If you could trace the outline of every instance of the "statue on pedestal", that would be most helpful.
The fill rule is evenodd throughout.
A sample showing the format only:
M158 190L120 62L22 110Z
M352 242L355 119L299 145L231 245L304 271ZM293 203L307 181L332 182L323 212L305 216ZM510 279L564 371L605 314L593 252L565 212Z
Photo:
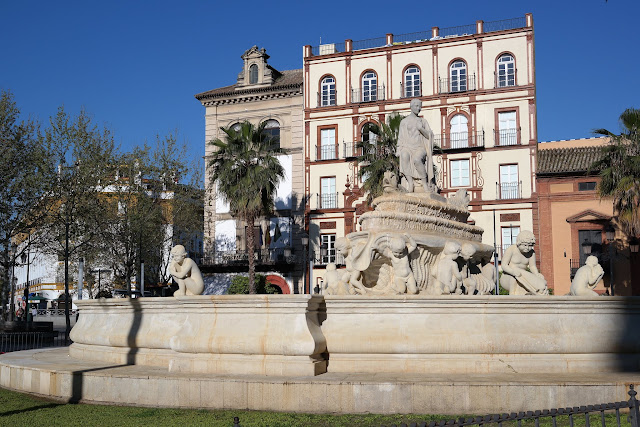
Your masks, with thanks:
M433 162L433 155L432 157L434 135L426 120L418 116L421 110L421 101L418 99L412 99L410 103L411 110L411 114L403 119L400 124L398 136L397 155L399 159L399 167L403 185L407 192L411 193L415 191L414 179L420 179L425 192L430 193L436 192L437 188L434 181Z
M501 286L509 292L509 295L549 295L547 283L542 274L537 270L535 254L533 248L535 244L535 237L531 231L523 231L518 234L515 245L510 246L505 252L502 259L502 266L503 274L500 280Z
M179 289L174 294L174 296L197 295L201 295L204 290L204 283L202 275L198 267L194 261L187 257L187 253L183 245L176 245L171 250L171 254L172 260L169 265L169 272L178 285Z
M579 296L598 296L598 294L593 290L604 275L604 271L602 267L599 263L597 257L593 256L588 256L584 265L578 269L573 280L572 281L570 291L570 295Z

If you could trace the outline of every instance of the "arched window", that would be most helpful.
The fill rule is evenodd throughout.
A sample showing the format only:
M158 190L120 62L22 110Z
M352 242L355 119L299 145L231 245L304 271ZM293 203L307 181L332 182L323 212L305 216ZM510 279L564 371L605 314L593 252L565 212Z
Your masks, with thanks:
M362 141L369 141L370 143L375 145L378 137L377 133L378 131L378 127L376 124L368 122L363 125L361 129L361 135Z
M498 59L497 63L498 67L497 76L497 87L515 86L515 61L514 57L510 54L502 54Z
M456 114L451 118L450 123L450 133L449 137L450 141L450 145L452 149L460 148L469 147L468 138L468 121L467 117L463 114Z
M450 69L450 92L461 92L467 90L467 67L465 62L461 60L457 60L451 64Z
M232 125L231 124L230 129L231 129L235 131L235 132L239 132L241 128L241 124L240 123L236 123Z
M265 122L265 126L264 131L269 137L269 138L274 140L273 146L279 148L280 146L280 125L278 121L273 119L270 119Z
M258 65L254 64L250 66L249 73L249 83L252 84L257 84L258 82Z
M377 100L377 78L376 73L372 71L368 71L363 75L362 80L362 102L368 102Z
M420 72L419 68L415 66L411 66L406 69L404 73L404 97L417 97L421 95L420 90Z
M320 106L331 106L336 105L336 97L335 78L332 76L327 76L321 80L321 95Z

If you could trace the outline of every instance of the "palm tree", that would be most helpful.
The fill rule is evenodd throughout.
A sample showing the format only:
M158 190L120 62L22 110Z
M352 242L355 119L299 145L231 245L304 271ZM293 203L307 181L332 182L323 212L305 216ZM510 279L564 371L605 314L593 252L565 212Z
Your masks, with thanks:
M247 240L249 271L249 284L250 294L256 294L255 277L255 259L254 220L260 216L269 214L273 209L275 193L279 182L285 177L285 172L276 155L284 152L277 145L275 139L265 132L265 122L257 127L246 121L237 126L220 129L224 132L224 140L216 139L210 142L216 149L209 163L211 180L216 183L218 194L229 203L231 212L247 223Z
M365 125L368 126L369 136L372 133L376 135L376 139L370 138L357 144L361 154L357 157L357 161L360 167L358 174L360 179L364 180L363 188L368 195L367 202L370 203L376 197L380 196L383 192L382 184L385 171L392 171L399 177L399 165L396 153L400 123L405 116L396 113L390 116L387 123L383 123L379 126L371 124Z
M640 236L640 109L630 108L621 113L620 120L622 127L622 132L617 135L605 129L596 129L594 133L610 137L612 142L602 149L602 158L591 165L590 169L599 171L601 179L598 189L600 197L613 199L614 207L618 214L618 220L624 231L631 236Z

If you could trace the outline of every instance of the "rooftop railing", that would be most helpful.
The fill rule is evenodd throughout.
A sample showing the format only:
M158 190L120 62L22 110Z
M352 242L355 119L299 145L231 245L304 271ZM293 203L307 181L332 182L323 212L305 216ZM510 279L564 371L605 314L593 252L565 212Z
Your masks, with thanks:
M398 45L450 38L467 35L475 34L479 31L478 24L471 24L467 25L457 26L442 28L435 27L430 31L422 31L407 33L396 35L391 35L392 45ZM482 27L482 33L488 33L507 30L523 28L527 28L527 16L512 18L503 20L483 22ZM341 42L339 43L329 43L312 46L310 52L312 56L325 55L337 53L341 53L347 51L347 42ZM378 37L361 40L351 41L351 51L369 49L387 46L390 39L387 37ZM437 35L434 37L434 30Z

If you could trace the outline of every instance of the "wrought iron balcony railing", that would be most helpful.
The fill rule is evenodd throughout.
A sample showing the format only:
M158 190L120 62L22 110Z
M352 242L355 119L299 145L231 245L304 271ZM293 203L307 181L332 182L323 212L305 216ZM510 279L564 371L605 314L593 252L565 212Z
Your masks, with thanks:
M336 94L335 90L330 92L321 94L320 92L317 92L317 107L335 106L336 104Z
M362 148L358 147L359 141L354 141L352 142L343 142L343 154L344 158L351 158L355 157L360 156L362 152Z
M484 131L479 131L477 132L459 132L437 135L435 138L435 143L444 151L471 148L484 148Z
M510 146L519 144L520 136L520 128L516 129L510 129L494 130L494 142L496 146Z
M452 79L450 78L438 78L439 86L438 84L440 94L451 93L455 93L471 91L476 90L476 78L475 73L470 75L469 75Z
M316 161L323 160L334 160L338 158L338 146L334 144L335 145L316 145Z
M517 199L522 198L522 181L514 182L496 183L498 199L502 200Z
M400 89L401 97L404 98L409 98L420 97L421 95L421 82L419 82L416 88L416 85L406 86L402 83L400 83Z
M338 192L334 193L322 193L318 195L318 199L317 209L334 209L338 208Z
M291 249L279 248L269 248L267 249L256 249L254 253L254 259L258 264L271 265L282 263L291 264L298 262L296 255L291 253ZM203 257L202 265L241 265L248 264L249 256L247 250L233 250L231 251L217 251Z
M314 252L311 257L313 261L314 265L320 266L325 265L332 263L336 264L336 266L340 266L345 265L345 261L343 255L339 253L336 249L328 249L326 255L324 256L317 252Z
M385 99L385 86L383 85L381 86L375 86L368 89L366 88L361 88L351 89L351 103L360 103L373 102Z

